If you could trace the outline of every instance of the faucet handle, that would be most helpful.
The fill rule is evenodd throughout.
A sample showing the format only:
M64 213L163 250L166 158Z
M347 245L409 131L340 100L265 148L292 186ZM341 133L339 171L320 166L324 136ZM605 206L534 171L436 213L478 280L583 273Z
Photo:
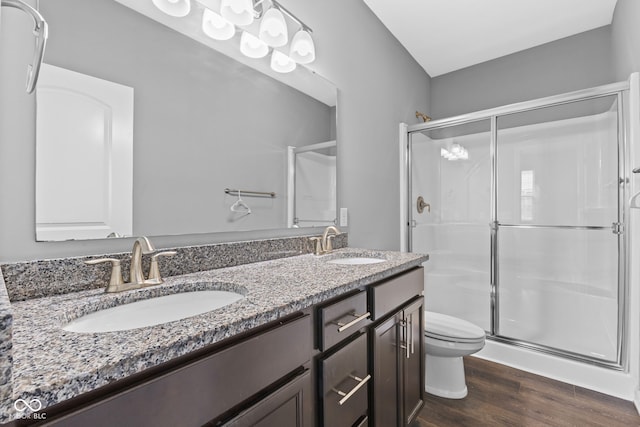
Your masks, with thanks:
M160 252L151 256L151 264L149 274L148 281L157 284L163 283L163 279L161 277L159 267L158 258L162 256L172 256L178 253L175 251L163 251L165 252Z
M317 255L323 255L322 240L320 237L312 237L308 239L313 243L314 247L314 254Z
M326 247L324 248L325 250L325 252L329 253L333 251L333 240L335 237L335 235L329 235L328 237L327 235Z
M110 290L118 287L124 284L122 276L121 267L121 262L119 259L111 258L100 258L102 259L87 260L84 264L91 265L95 265L100 263L111 262L112 264L111 276L110 279L109 284L106 289L106 292L110 292Z

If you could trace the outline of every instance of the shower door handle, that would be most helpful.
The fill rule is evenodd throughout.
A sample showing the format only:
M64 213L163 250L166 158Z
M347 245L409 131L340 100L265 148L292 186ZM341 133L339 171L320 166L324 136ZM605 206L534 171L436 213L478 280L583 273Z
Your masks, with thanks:
M428 213L430 210L431 209L430 204L426 203L423 197L419 196L416 203L417 205L417 212L421 214L422 213L423 213L426 207Z

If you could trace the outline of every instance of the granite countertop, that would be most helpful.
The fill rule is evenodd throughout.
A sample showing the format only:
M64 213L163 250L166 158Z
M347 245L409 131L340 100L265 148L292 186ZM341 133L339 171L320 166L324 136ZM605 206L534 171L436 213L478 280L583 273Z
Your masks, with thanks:
M429 257L418 254L345 248L325 256L304 255L165 278L165 284L114 294L105 294L102 288L11 303L13 318L13 399L38 399L44 408L204 347L354 289L380 280L412 267L421 265ZM63 331L62 326L71 320L89 312L146 298L179 292L217 288L242 293L245 298L220 309L192 317L159 325L125 331L101 333L79 333ZM385 258L386 262L364 265L344 265L328 264L327 259L360 256Z

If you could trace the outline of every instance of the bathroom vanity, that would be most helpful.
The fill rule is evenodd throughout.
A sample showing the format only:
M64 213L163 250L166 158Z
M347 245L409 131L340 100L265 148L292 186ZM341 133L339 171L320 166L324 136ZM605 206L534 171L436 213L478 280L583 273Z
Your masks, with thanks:
M14 425L86 426L111 425L238 425L298 426L409 425L422 406L424 368L422 323L423 255L346 248L325 256L303 255L170 277L160 286L116 294L105 294L98 289L13 302L13 401L38 399L44 407L37 412L24 411ZM101 308L172 293L209 289L234 290L245 298L214 311L173 322L132 330L88 334L63 331L62 326L75 318ZM332 263L356 258L381 261L369 264Z

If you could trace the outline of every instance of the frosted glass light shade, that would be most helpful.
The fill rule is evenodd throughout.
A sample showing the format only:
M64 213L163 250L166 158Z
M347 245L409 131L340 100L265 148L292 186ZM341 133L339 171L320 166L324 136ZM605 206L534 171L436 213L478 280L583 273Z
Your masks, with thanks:
M160 10L166 14L171 16L178 17L183 17L189 14L191 7L191 0L152 0L153 4Z
M241 53L248 57L257 59L266 56L269 50L268 45L258 38L248 32L244 31L242 34L240 44L240 49Z
M296 67L296 62L282 52L275 50L273 50L270 64L272 69L277 72L282 73L288 73L293 71Z
M204 10L202 24L202 29L205 34L210 37L217 40L227 40L231 38L235 35L235 26L217 13L209 9L205 8Z
M289 57L299 64L307 64L315 60L315 48L313 40L308 32L304 30L299 30L294 36L291 42L290 53Z
M246 26L251 24L254 19L254 12L252 0L222 0L220 10L221 15L230 22L239 26Z
M259 31L259 38L271 47L278 47L286 45L288 41L288 35L287 24L281 11L275 8L270 8L264 15L261 21Z

